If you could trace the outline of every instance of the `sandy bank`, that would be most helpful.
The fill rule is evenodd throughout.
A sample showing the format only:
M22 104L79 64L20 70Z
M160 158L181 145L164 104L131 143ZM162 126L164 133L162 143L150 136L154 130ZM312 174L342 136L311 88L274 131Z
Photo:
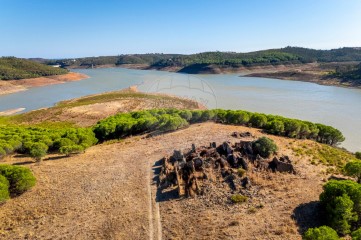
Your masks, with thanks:
M15 114L24 110L26 109L24 108L19 108L15 109L11 109L3 111L0 111L0 116L7 116Z
M68 82L77 81L88 78L88 76L84 74L72 72L62 75L58 75L28 79L16 80L0 81L0 95L4 94L8 94L26 90L33 87L38 87L56 84L59 84Z

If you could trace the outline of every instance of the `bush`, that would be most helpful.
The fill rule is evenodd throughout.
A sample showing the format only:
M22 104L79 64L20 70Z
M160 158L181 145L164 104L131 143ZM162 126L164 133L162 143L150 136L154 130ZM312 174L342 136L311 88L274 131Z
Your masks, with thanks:
M325 212L326 222L327 220L328 225L334 229L340 234L344 235L350 233L354 224L360 219L361 213L361 185L353 181L349 180L331 180L325 184L323 188L325 190L321 193L320 198L321 205Z
M335 230L327 226L320 226L322 227L314 228L309 228L305 233L303 237L304 240L338 240L340 239Z
M243 177L246 173L246 170L242 168L238 168L237 171L237 175L238 173L239 177Z
M356 158L361 160L361 152L356 152L355 155Z
M356 177L359 184L360 182L361 184L361 161L352 161L350 162L349 162L345 165L344 170L345 174L349 176Z
M352 240L361 240L361 228L357 229L357 230L352 232L351 234Z
M267 122L267 118L264 114L260 114L256 113L252 115L249 121L252 125L252 127L260 128L264 128L262 127L266 126Z
M277 135L282 135L284 132L284 128L285 130L283 122L278 120L274 120L270 122L267 125L267 131L272 134Z
M32 146L30 148L30 156L38 161L39 161L47 154L48 146L45 144L41 142L39 142L32 144Z
M0 175L0 203L5 202L8 198L9 200L9 182L4 176Z
M239 194L235 194L230 197L232 198L230 198L233 203L238 204L246 202L248 199L247 197Z
M59 150L59 152L66 155L67 156L71 155L72 154L76 154L80 153L84 151L84 148L82 146L73 144L74 145L70 145L62 146Z
M256 154L258 154L262 157L267 158L278 150L277 146L272 139L270 139L266 137L261 137L252 143L253 150L254 150Z
M36 180L30 169L21 166L5 165L0 165L0 175L2 175L8 179L9 183L9 190L12 195L17 195L22 193L28 190L35 185L36 181Z

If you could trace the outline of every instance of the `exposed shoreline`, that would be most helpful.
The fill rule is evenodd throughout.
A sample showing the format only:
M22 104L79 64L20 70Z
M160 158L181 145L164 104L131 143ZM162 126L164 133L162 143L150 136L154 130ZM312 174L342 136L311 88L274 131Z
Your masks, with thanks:
M333 86L351 88L361 89L361 86L357 85L353 85L347 82L342 82L342 79L327 77L327 73L334 70L334 64L340 64L338 63L308 63L304 64L283 64L277 65L251 66L247 67L245 66L237 67L210 65L200 65L188 67L180 67L176 66L168 67L156 67L145 64L130 64L116 65L112 64L95 66L94 68L121 68L141 70L151 70L173 72L192 74L242 74L242 77L257 77L270 78L282 80L286 80L308 82L328 86ZM354 64L354 62L347 62L341 64Z
M84 74L73 72L69 72L69 73L61 75L48 76L44 77L34 78L27 79L15 80L0 81L0 95L2 95L14 93L28 90L29 88L36 87L40 87L49 85L60 84L68 82L83 80L84 79L88 78L90 77Z

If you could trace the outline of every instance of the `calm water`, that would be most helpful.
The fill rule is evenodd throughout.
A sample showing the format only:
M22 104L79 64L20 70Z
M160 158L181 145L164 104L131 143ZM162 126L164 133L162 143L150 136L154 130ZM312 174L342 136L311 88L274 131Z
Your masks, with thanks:
M352 151L361 151L361 106L361 90L318 85L311 83L271 79L240 77L236 74L218 75L192 75L153 71L134 70L118 68L111 68L107 69L97 69L75 70L92 77L86 80L31 89L27 91L8 95L0 96L0 111L16 108L26 107L26 111L52 106L59 101L79 97L86 95L125 88L136 84L141 91L167 93L197 100L210 108L238 109L275 114L322 123L336 127L344 133L346 141L341 145Z

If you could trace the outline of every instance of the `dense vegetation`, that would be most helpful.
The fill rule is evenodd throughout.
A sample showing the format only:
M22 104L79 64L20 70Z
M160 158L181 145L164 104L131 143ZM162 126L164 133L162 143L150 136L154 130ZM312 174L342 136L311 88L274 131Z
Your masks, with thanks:
M10 196L15 196L20 194L28 190L36 184L36 180L30 169L21 166L7 165L0 165L0 204L10 198Z
M49 152L57 152L68 155L72 153L78 153L95 144L97 141L91 129L66 127L68 128L50 127L45 128L43 127L12 126L11 126L4 127L0 127L0 158L6 155L14 152L27 154L38 160L39 160Z
M356 230L360 223L361 218L361 185L353 181L349 180L331 180L325 184L323 188L324 192L320 194L320 199L321 205L324 210L326 214L325 214L327 225L331 227L335 230L342 235L350 234L352 231Z
M342 79L343 82L350 82L356 85L361 85L361 64L357 65L352 65L338 66L335 71L336 72L331 73L332 78L333 77L336 77Z
M340 239L336 231L331 228L327 226L320 226L322 227L315 228L311 228L306 231L303 237L304 240L338 240Z
M273 140L266 137L261 137L252 143L255 153L261 155L259 156L267 158L278 150L278 148L276 144L275 144Z
M66 69L56 68L52 67L39 63L23 59L19 59L14 57L2 57L0 60L0 80L15 80L28 78L32 78L44 76L57 75L64 74L68 72Z
M101 141L117 138L125 137L131 135L157 130L167 131L174 130L187 126L192 123L203 122L211 120L223 123L250 126L263 129L272 134L294 138L311 139L315 140L319 142L331 145L335 145L341 142L345 139L340 131L332 127L299 120L291 119L273 115L268 115L238 110L195 110L158 109L154 110L149 110L130 113L123 113L115 115L100 121L94 128L94 132L97 138Z
M319 50L296 47L286 47L286 48L266 50L246 53L226 52L207 52L187 55L175 54L130 54L114 56L104 56L73 59L51 60L46 63L57 63L63 66L78 67L88 67L109 64L115 65L130 64L145 64L159 68L172 66L185 67L199 64L208 65L213 64L223 66L230 66L234 67L241 66L286 64L291 63L327 62L336 62L361 61L361 49L355 48L344 48L328 50Z

